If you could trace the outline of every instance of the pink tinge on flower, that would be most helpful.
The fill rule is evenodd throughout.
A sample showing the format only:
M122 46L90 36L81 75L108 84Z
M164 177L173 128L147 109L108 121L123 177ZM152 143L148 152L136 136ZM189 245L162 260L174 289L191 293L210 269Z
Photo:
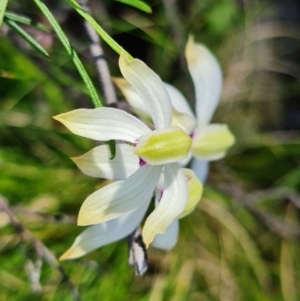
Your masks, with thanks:
M195 135L195 134L194 130L189 136L192 140L193 139Z
M146 165L147 163L141 158L139 158L139 166L141 167Z
M164 188L159 188L160 196L158 200L158 204L159 203L162 197L164 192Z
M146 165L147 164L146 161L145 161L141 158L139 156L139 166L141 167ZM133 144L134 147L136 147L140 140L138 139L137 138Z

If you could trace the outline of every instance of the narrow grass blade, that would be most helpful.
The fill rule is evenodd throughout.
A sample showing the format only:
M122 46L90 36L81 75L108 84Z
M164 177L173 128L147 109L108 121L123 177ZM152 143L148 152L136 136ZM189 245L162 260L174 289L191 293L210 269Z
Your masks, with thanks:
M14 30L25 40L36 50L41 54L46 57L49 57L49 55L47 51L31 36L18 25L18 24L11 20L9 20L5 18L4 21L6 24Z
M89 23L91 24L91 25L100 36L114 51L120 55L122 51L126 52L107 32L96 22L94 18L89 15L75 0L65 0ZM132 56L128 53L127 52L128 58ZM36 1L38 0L33 0Z
M93 103L95 107L103 107L104 105L103 101L101 101L92 82L83 65L76 52L71 45L67 37L64 33L60 26L53 15L45 5L44 3L39 0L33 0L43 13L53 28L58 37L66 50L68 54L71 58L83 80L90 94ZM115 157L116 150L115 143L112 139L108 144L110 148L111 154L111 160Z
M47 19L60 40L77 69L83 80L90 94L93 103L95 107L102 107L103 103L100 99L92 82L76 52L70 43L67 37L64 33L57 21L53 15L41 0L35 0L34 1L39 8Z
M8 1L9 0L0 0L0 27L2 24L3 20L7 5Z
M144 2L143 1L135 0L116 0L116 1L129 5L147 13L152 13L152 10L150 6Z
M10 20L15 22L20 23L27 25L33 26L39 29L44 31L49 32L49 29L44 25L40 23L36 22L29 18L21 15L10 12L5 12L4 17L5 19Z

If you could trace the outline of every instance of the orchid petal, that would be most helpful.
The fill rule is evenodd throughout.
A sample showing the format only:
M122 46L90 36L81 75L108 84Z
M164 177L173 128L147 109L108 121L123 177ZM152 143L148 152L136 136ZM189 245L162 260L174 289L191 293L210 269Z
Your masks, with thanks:
M158 130L171 126L171 114L172 110L170 98L163 83L157 74L154 73L146 64L139 60L130 58L123 52L120 56L119 62L119 66L122 74L126 80L130 83L140 96L142 100L145 104L149 112L155 126Z
M110 160L110 150L108 145L102 145L94 148L88 152L83 155L76 157L71 158L81 171L88 176L108 179L115 180L123 180L127 178L137 171L139 167L139 159L134 153L134 147L130 145L118 143L116 146L116 154L113 160Z
M121 110L113 108L102 108L90 109L80 109L61 114L54 117L53 118L61 122L72 132L80 136L96 140L104 141L113 140L122 140L134 143L139 137L152 131L145 124L135 117Z
M200 181L197 177L196 174L190 169L185 168L181 169L185 177L187 182L188 192L188 199L185 207L183 211L178 218L181 218L189 214L193 211L200 200L202 195L203 189L202 183Z
M177 243L179 228L179 223L178 219L175 219L167 228L165 232L161 234L156 235L152 243L151 242L151 246L159 249L168 250L172 249L176 244Z
M200 160L196 159L193 159L191 166L192 169L195 173L199 180L203 183L206 181L208 173L209 167L209 161Z
M126 100L133 109L138 115L142 115L145 117L150 117L149 111L148 111L146 106L139 95L136 91L125 79L120 77L121 78L113 78L113 81L121 91L124 96Z
M187 114L190 116L195 118L195 116L188 103L188 102L181 92L178 89L171 85L167 83L164 83L164 84L171 99L172 104L176 110Z
M181 214L185 207L188 197L188 193L186 180L184 176L177 163L172 163L164 166L164 188L163 195L158 205L152 213L148 217L143 228L143 238L147 248L153 240L157 234L161 234L165 232L167 228L173 221L176 218Z
M200 160L207 160L211 161L220 159L224 157L228 149L234 144L235 140L234 136L226 125L222 124L212 124L202 127L198 127L195 132L191 149L195 157Z
M222 87L222 72L219 63L209 50L203 45L195 43L194 42L192 37L190 37L187 43L185 52L189 71L192 77L194 83L196 100L196 113L198 121L198 125L205 125L209 123L215 110L220 98Z
M146 106L139 95L133 87L123 78L115 78L114 76L113 81L121 91L127 101L137 114L142 115L145 117L149 117L149 112ZM196 118L190 107L187 101L180 91L173 86L169 84L164 82L165 87L171 99L172 104L174 108L178 111L186 114L190 116Z
M121 239L127 236L131 233L137 228L144 216L148 207L150 199L135 210L129 213L123 215L118 218L97 225L91 226L81 233L75 240L73 244L60 258L60 260L71 259L77 258L82 256L93 250Z
M141 137L135 149L135 154L141 158L147 163L154 165L159 165L178 161L183 159L187 156L191 146L192 140L184 131L177 127L171 127L158 131L154 131Z
M78 225L90 225L100 223L116 218L137 208L147 201L151 197L159 178L162 168L161 166L142 166L134 174L127 179L115 182L103 187L89 196L83 203L80 210L78 218Z
M178 162L178 164L182 167L186 166L191 160L193 156L194 155L190 152L189 152L186 158Z
M191 134L196 127L197 125L195 118L194 118L187 114L182 112L177 111L174 107L172 113L172 126L175 127L179 127L189 135Z

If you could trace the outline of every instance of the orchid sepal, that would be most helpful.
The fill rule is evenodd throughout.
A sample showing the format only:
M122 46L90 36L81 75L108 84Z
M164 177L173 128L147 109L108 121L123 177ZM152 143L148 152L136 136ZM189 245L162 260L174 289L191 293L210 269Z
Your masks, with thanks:
M87 225L91 225L101 223L118 217L134 210L140 206L150 198L154 190L161 172L162 166L142 166L134 174L125 180L115 182L101 188L90 195L83 203L80 209L78 219L78 225L84 226Z
M200 160L206 160L210 161L217 160L223 158L226 154L227 150L235 143L235 137L229 129L227 125L223 124L211 124L206 126L197 128L194 135L191 150L195 157Z
M117 140L124 140L133 143L141 136L152 131L151 129L141 121L135 117L121 110L113 108L108 108L100 107L102 108L88 109L78 109L52 117L66 126L73 133L90 139L102 141Z

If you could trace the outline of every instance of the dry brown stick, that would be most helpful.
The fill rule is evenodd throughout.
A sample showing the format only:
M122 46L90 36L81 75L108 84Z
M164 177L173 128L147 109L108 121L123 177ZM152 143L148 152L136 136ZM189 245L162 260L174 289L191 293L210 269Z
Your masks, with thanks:
M281 198L285 198L292 202L299 210L300 208L300 195L295 192L295 191L291 189L286 187L282 187L278 188L277 187L275 188L271 188L263 190L255 191L253 194L252 192L253 200L255 203L259 202L259 199Z
M165 8L166 17L167 17L175 42L179 50L182 67L186 68L186 66L184 54L184 47L185 43L183 26L181 24L178 13L176 0L163 0L163 4Z
M180 19L180 15L178 9L178 4L176 0L163 0L163 4L165 9L165 13L171 30L171 32L178 50L179 61L182 73L183 78L185 78L185 83L182 88L184 89L183 91L189 102L192 107L194 107L195 99L194 85L191 76L189 72L185 55L185 50L186 36L184 27Z
M218 187L223 191L234 198L234 200L238 202L238 204L244 206L271 231L281 237L286 238L295 238L300 239L300 227L297 227L290 223L288 223L282 219L273 216L265 211L258 208L254 205L257 201L256 197L250 194L243 191L241 187L236 184L219 184Z
M117 99L107 63L104 57L104 53L99 36L92 26L84 19L84 26L88 37L90 41L90 51L95 63L99 79L102 86L106 104L109 106L116 103ZM78 2L86 12L91 13L91 9L90 9L88 4L88 0L79 0Z
M5 212L8 216L11 224L14 228L17 233L21 238L24 242L28 242L32 243L34 248L37 255L43 257L48 263L50 265L57 270L60 274L62 278L62 282L66 284L72 295L75 301L81 301L81 299L77 289L73 284L64 270L61 266L56 258L50 250L38 239L28 230L23 226L13 214L9 206L3 197L0 196L0 211Z
M100 39L97 33L91 25L86 21L84 21L84 25L88 36L90 40L90 50L95 62L97 69L98 75L103 87L105 99L108 106L118 106L114 88L112 83L111 78L107 64L104 58L104 53L102 48ZM136 275L142 275L148 270L147 254L145 246L144 246L140 227L138 227L132 234L128 236L129 246L129 264L134 267ZM88 0L79 0L78 2L86 11L90 13L91 11L88 4Z
M77 217L75 216L71 216L63 213L59 213L52 215L41 212L35 211L28 208L26 208L22 206L11 206L10 209L13 214L15 214L20 213L25 215L28 216L28 215L35 216L43 220L43 222L48 223L57 223L68 224L72 224L76 225L77 223Z

